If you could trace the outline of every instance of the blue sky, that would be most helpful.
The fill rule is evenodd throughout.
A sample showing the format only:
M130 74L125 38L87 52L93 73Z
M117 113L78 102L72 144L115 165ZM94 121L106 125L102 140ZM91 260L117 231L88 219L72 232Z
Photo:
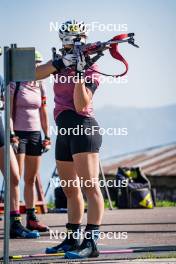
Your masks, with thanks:
M142 47L138 49L126 44L120 45L120 50L129 63L129 71L126 84L108 84L107 82L101 85L95 95L94 102L95 108L103 107L107 105L145 107L156 107L176 103L176 91L175 87L176 77L175 71L176 67L176 54L175 49L176 37L175 30L176 18L175 14L176 8L176 1L172 0L158 0L154 1L136 0L115 1L111 0L107 1L100 1L96 0L92 1L73 1L69 0L65 1L48 0L44 1L38 0L23 1L21 0L8 2L8 1L1 0L1 6L0 27L1 37L0 46L16 43L20 46L34 46L41 51L46 62L51 56L51 46L61 47L58 36L56 31L50 32L50 22L58 22L58 24L70 18L74 18L78 20L83 20L87 23L94 21L105 24L113 23L116 24L127 24L128 28L128 32L136 32L136 42ZM104 72L111 73L117 73L123 70L123 66L109 56L108 53L99 62L100 69ZM105 41L122 32L96 31L89 33L89 42L99 40ZM48 88L49 106L51 112L53 108L53 94L51 85L46 82ZM0 73L3 70L1 57L0 64Z

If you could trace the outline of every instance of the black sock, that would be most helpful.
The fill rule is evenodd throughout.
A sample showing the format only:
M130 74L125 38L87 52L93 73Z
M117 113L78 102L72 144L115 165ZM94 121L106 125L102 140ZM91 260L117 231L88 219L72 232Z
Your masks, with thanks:
M67 232L67 239L70 241L68 242L75 243L76 240L80 240L81 225L79 224L74 224L68 223L66 224Z
M99 230L99 227L101 226L92 224L87 224L85 230L86 231L95 230Z
M85 237L86 241L88 239L92 239L96 242L98 240L100 231L99 230L100 225L99 227L99 225L89 224L88 223L85 229Z
M21 218L20 214L10 214L10 224L11 226L17 224L21 222Z
M26 209L27 219L28 220L30 220L37 221L37 217L35 213L35 208L28 208L30 209Z
M79 224L75 224L67 223L66 226L67 229L73 231L75 231L80 230L81 225Z

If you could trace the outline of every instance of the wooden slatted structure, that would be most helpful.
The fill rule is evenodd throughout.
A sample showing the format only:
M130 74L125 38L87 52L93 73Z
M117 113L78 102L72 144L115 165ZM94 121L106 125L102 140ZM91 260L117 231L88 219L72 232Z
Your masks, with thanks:
M159 146L143 150L139 152L136 152L129 154L121 156L117 156L109 159L108 160L103 162L103 168L106 175L111 174L115 174L117 170L118 167L124 167L122 166L129 167L141 167L143 171L146 175L152 175L150 176L161 175L176 176L176 142L166 145Z

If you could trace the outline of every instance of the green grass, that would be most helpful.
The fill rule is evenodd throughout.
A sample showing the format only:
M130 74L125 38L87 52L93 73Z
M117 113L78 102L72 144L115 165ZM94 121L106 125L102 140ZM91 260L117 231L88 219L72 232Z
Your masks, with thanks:
M170 253L161 255L157 255L153 253L148 253L142 256L137 257L137 259L160 259L167 258L165 259L169 258L167 259L172 258L176 258L176 253L174 252L175 253Z
M110 205L108 199L105 199L104 202L104 207L109 209L110 207ZM117 208L115 206L115 201L112 201L112 204L113 208ZM87 206L87 202L85 202L85 207L87 210L88 204Z
M55 207L55 205L53 201L49 201L47 204L47 208L50 209L56 208ZM109 202L107 198L106 200L105 198L104 203L105 208L110 208ZM115 201L112 201L113 208L115 208ZM85 202L85 208L87 208L87 202Z
M166 200L157 200L156 203L156 207L176 207L176 202L174 202ZM51 201L53 200L49 201L47 205L48 209L52 209L55 208L55 205L53 201ZM107 198L106 200L105 198L104 203L105 208L110 208L109 202ZM115 201L112 201L112 204L113 208L116 208L115 203ZM87 208L87 202L85 202L85 208Z
M55 208L55 205L53 201L51 201L47 203L47 207L48 209L52 209Z
M176 202L171 201L167 200L157 200L156 203L156 207L175 207L176 206Z
M110 205L108 199L106 199L105 198L104 203L105 208L110 208ZM112 201L112 204L113 208L117 208L115 206L115 201Z
M156 207L176 207L176 202L171 201L167 200L157 200L156 203ZM109 203L108 199L106 199L104 200L105 208L109 208L110 206L109 207ZM116 205L115 201L112 201L113 208L116 208L115 203Z

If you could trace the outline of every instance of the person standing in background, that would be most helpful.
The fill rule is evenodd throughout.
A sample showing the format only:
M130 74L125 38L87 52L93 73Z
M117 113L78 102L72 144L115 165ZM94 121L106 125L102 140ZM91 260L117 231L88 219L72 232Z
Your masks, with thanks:
M24 180L25 184L24 189L24 196L26 207L27 218L26 220L27 224L26 227L30 230L37 230L41 232L44 232L49 230L48 226L40 222L37 217L35 213L35 183L37 176L39 172L41 161L41 154L48 151L51 144L49 134L49 125L47 109L46 102L46 96L45 89L41 81L34 81L30 82L10 83L11 99L11 142L13 147L16 154L17 159L19 167L20 176L22 176L24 168ZM43 60L41 55L38 51L35 54L36 67ZM45 136L44 140L42 142L41 127Z
M41 235L36 231L31 231L24 227L21 222L21 218L19 208L19 200L20 196L19 183L20 177L18 164L13 150L11 146L10 147L10 198L11 218L10 216L11 221L10 236L12 238L37 238ZM2 112L4 109L4 89L3 80L1 76L0 77L0 170L4 175L4 131L2 119Z

